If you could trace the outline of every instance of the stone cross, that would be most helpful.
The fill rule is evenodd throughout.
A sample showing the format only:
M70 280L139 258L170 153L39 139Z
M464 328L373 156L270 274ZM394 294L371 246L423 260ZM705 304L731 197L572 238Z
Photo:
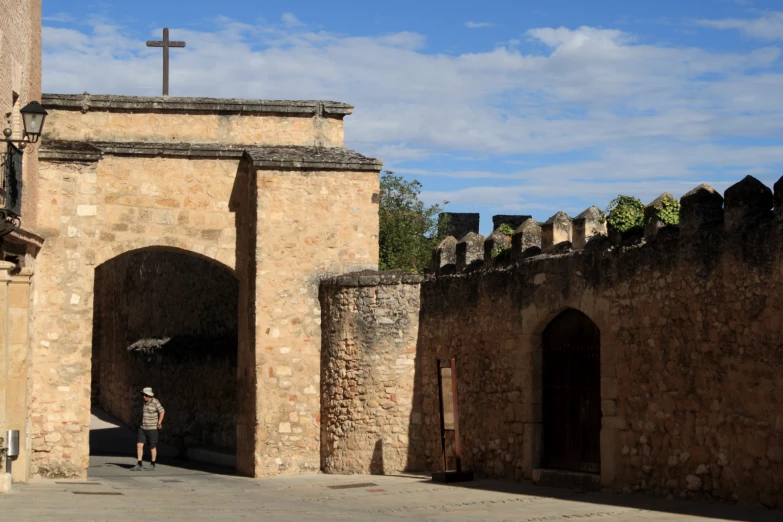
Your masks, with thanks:
M172 47L185 48L185 41L169 41L169 28L163 28L163 41L147 41L146 44L149 47L163 47L163 95L168 96L169 76L169 48Z

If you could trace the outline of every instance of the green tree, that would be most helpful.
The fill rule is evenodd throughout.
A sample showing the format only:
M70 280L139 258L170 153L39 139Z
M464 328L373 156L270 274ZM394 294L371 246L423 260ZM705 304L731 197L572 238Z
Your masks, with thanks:
M430 264L433 249L439 241L439 214L443 211L443 207L439 205L426 206L419 198L421 184L415 180L409 182L389 171L384 171L381 176L380 185L379 232L380 270L402 270L411 272L422 273ZM448 224L440 221L441 229ZM449 202L443 201L444 206Z

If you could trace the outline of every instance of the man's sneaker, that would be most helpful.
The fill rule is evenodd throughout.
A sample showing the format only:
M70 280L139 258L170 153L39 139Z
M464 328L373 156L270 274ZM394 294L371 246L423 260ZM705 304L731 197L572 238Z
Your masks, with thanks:
M156 470L156 466L155 463L151 463L150 467L143 470L148 471L154 471Z
M132 468L131 467L131 471L143 471L144 469L142 466L137 464L137 465Z

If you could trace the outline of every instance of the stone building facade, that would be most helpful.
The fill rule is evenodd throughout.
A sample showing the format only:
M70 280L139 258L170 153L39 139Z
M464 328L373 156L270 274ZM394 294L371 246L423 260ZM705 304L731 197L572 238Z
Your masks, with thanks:
M28 404L29 398L29 337L31 306L30 296L35 256L42 243L42 238L36 234L36 219L37 167L38 145L28 145L21 154L21 173L14 171L14 177L21 183L20 200L21 227L0 238L0 346L0 438L4 438L7 429L19 429L21 442L19 462L13 467L13 480L23 480L28 476L30 452ZM0 0L0 129L10 128L12 139L21 139L23 128L20 109L30 102L40 100L41 78L41 6L39 1L20 2L13 0ZM5 142L0 150L0 172L4 181L0 190L0 208L10 208L9 186L5 181L6 173L13 163L13 150ZM5 488L4 469L0 473L0 491Z
M228 271L238 282L237 330L236 427L237 467L242 474L255 476L320 469L319 418L320 318L318 281L331 274L377 267L379 163L342 148L342 120L352 107L328 102L278 102L202 99L43 95L49 115L39 175L40 211L38 229L46 242L37 259L34 326L31 357L35 375L30 405L33 475L83 477L87 467L92 353L126 349L137 339L125 337L109 346L92 346L108 337L95 335L96 271L125 255L164 250L200 257ZM112 395L133 398L130 382ZM167 335L165 331L147 331L138 338Z
M779 297L783 281L783 179L775 185L775 211L772 191L750 176L721 195L704 185L681 198L680 227L648 227L647 236L609 239L602 230L599 218L588 211L569 225L562 216L535 228L523 222L512 239L511 255L504 262L483 258L484 247L471 231L463 239L442 242L447 252L435 252L436 272L421 284L419 300L411 284L404 290L408 300L374 298L382 272L322 286L324 310L343 307L324 319L324 352L335 356L322 370L325 382L336 381L337 391L324 387L324 404L341 400L342 408L322 447L323 459L336 472L364 472L372 462L367 443L378 438L375 425L391 422L397 431L408 429L408 459L428 470L442 469L438 362L456 359L458 414L463 467L489 477L532 480L546 484L566 483L620 492L640 491L662 496L691 497L783 507L783 358L783 311ZM419 316L416 333L402 323L396 327L400 342L416 335L416 349L405 356L415 361L415 373L396 376L394 387L413 391L412 400L389 411L369 406L372 397L338 395L360 376L371 375L379 358L395 352L374 340L380 332L387 341L394 338L380 318L399 317L403 310L408 317ZM569 414L575 401L578 410L597 412L569 425L556 417ZM552 384L564 376L590 392ZM576 449L575 460L569 461L557 453Z

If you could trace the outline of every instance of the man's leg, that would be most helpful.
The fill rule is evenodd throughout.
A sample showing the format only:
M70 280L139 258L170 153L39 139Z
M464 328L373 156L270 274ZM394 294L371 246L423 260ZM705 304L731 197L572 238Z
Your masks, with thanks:
M158 430L147 430L145 433L150 446L151 458L151 465L150 470L155 470L156 464L157 453L158 435Z
M137 447L137 465L131 469L134 471L138 471L143 469L142 464L143 455L143 451L144 445L147 439L146 435L140 427L138 430Z

